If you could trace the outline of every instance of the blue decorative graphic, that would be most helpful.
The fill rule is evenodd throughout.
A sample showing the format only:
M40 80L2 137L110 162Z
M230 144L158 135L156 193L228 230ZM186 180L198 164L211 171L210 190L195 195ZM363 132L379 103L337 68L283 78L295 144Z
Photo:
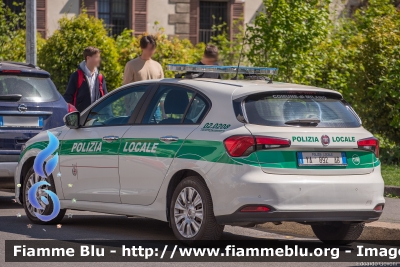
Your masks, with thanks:
M49 138L49 143L47 147L41 151L35 159L33 167L36 175L47 178L55 169L58 163L58 153L48 160L45 166L45 170L43 170L43 166L47 158L53 154L58 148L59 144L58 140L51 132L47 131ZM46 222L51 220L55 218L59 213L60 209L60 204L59 200L57 196L54 192L44 189L46 190L42 190L47 193L52 200L53 204L53 212L49 215L42 215L36 212L34 212L37 218L41 220ZM51 186L47 181L41 181L36 183L29 189L28 194L28 199L33 207L39 210L45 209L41 206L36 197L37 190L42 186ZM49 205L49 201L45 196L41 196L40 199L45 205Z
M51 132L47 131L49 138L49 142L48 146L39 153L35 159L34 164L34 169L35 173L42 177L46 177L48 176L44 173L43 166L43 165L47 158L51 155L58 149L59 143L58 139L54 136ZM58 162L58 153L56 153L53 158L49 159L46 165L45 170L47 174L51 174L54 170Z

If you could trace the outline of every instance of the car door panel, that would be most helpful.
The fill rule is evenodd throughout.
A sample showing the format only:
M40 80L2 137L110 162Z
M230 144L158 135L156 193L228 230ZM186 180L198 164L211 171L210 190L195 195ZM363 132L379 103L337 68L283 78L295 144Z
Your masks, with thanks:
M121 144L119 170L121 189L121 203L143 205L148 205L152 203L156 197L168 169L187 136L199 126L197 125L165 125L161 130L159 125L153 126L133 126L127 131ZM159 139L165 136L175 136L179 140L169 143L164 143Z
M120 201L119 192L118 159L118 152L120 144L120 140L116 140L112 142L107 142L102 139L106 136L122 136L128 130L130 126L119 126L115 127L107 127L83 128L75 130L70 130L65 137L61 147L60 159L61 163L60 167L62 178L64 195L66 199L119 203Z
M153 84L141 84L113 92L101 101L88 112L81 115L82 123L82 127L78 129L71 129L65 136L61 146L60 167L62 177L63 185L62 185L65 198L77 201L81 200L99 202L120 203L119 163L118 155L121 143L121 139L125 133L131 126L129 123L130 119L134 116L136 108L140 106L146 97L148 90Z
M140 112L137 121L141 124L132 126L125 134L121 145L119 159L119 170L121 190L121 203L140 205L150 205L156 198L160 188L169 168L186 138L196 129L204 116L208 111L210 106L209 102L202 100L203 108L198 108L199 101L195 90L181 86L161 83L156 93L152 95L152 98L146 100L147 103Z

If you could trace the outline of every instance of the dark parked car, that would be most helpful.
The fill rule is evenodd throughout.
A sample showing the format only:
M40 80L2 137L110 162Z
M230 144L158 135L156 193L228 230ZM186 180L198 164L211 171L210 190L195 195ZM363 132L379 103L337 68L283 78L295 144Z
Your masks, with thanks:
M52 128L58 127L63 125L63 116L75 108L67 104L56 88L50 77L49 73L31 64L11 62L0 62L0 189L14 189L14 172L20 155L20 151L25 142L40 132Z

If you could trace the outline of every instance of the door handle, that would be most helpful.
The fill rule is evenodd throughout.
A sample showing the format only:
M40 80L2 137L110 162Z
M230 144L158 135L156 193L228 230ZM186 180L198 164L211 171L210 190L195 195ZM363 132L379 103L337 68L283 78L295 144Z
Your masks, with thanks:
M160 141L165 142L163 143L169 144L173 142L177 142L179 139L178 137L174 136L162 136L164 137L160 137Z
M110 143L114 141L120 140L119 139L119 137L117 136L104 136L102 139L102 140L107 142Z

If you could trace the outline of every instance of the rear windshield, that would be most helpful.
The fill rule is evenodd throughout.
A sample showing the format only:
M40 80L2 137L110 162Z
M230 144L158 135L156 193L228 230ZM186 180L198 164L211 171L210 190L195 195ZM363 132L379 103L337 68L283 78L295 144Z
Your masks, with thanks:
M333 127L338 128L359 127L360 123L359 119L350 106L346 105L345 102L333 94L320 94L307 92L307 93L258 94L248 97L245 101L245 111L250 124L254 124L270 126L297 126L295 121L314 121L318 123L315 127Z
M1 96L12 95L22 95L22 98L16 101L23 102L48 102L55 101L59 99L59 95L53 83L49 78L33 77L20 76L4 75L0 75L0 102L5 100L2 100Z

